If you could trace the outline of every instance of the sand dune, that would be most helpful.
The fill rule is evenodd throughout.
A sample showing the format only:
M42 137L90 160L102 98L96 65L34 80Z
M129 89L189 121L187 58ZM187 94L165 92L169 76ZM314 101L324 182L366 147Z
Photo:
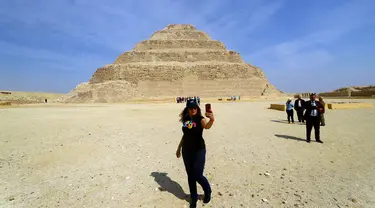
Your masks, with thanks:
M184 104L113 104L111 105L67 105L0 109L0 203L0 207L187 207L186 196L188 189L187 179L182 160L175 157L175 151L182 134L177 116ZM375 207L375 146L374 109L366 109L326 111L327 126L322 128L322 136L323 144L305 142L305 130L303 125L285 123L286 113L267 109L269 102L243 102L239 103L212 103L216 116L216 122L213 128L205 132L204 136L207 146L207 159L205 173L212 185L213 191L213 200L207 207ZM201 201L198 206L202 207Z

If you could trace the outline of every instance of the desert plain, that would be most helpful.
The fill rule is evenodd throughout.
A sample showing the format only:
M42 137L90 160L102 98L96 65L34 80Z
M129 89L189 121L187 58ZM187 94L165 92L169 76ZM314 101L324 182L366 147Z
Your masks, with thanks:
M0 109L0 207L183 207L188 207L187 196L189 192L187 178L182 159L176 159L175 151L182 134L178 115L185 105L176 103L142 104L52 104L48 103ZM301 124L287 124L285 112L267 109L272 101L261 101L257 102L211 102L216 119L213 128L203 132L207 148L205 175L210 181L213 192L212 201L203 207L359 207L370 208L375 206L375 109L326 110L326 126L321 128L321 137L325 144L314 143L314 132L310 144L305 142L305 126ZM374 104L375 100L364 100ZM204 194L199 185L198 192ZM200 201L198 207L204 204Z

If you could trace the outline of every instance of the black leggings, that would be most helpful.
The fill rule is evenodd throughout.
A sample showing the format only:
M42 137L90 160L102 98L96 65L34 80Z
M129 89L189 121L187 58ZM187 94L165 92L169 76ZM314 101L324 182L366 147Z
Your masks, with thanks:
M182 151L183 158L188 178L188 182L192 201L193 200L197 200L198 198L196 182L198 182L202 187L206 195L207 194L211 194L211 188L207 179L203 176L203 172L205 163L205 159L206 151L207 150L203 149L196 152Z
M303 115L304 111L304 109L300 108L298 108L296 109L297 113L298 121L300 122L304 122L304 120L305 120Z
M293 123L294 121L294 113L293 109L291 110L286 110L287 114L288 122L292 121Z

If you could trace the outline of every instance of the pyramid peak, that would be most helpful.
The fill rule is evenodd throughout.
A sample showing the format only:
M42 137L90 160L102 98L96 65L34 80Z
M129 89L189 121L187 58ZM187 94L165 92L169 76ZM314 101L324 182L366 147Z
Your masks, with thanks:
M194 26L190 24L168 24L166 28L163 29L168 30L196 30L195 26Z

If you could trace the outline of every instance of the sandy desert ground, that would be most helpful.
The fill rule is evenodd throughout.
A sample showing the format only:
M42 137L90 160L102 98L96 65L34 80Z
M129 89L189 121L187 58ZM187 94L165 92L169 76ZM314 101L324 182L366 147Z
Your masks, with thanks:
M20 108L0 109L0 207L188 207L186 196L188 189L187 179L182 159L176 159L175 151L182 134L180 125L177 117L184 104L128 104L96 105L63 105L43 104ZM322 127L322 139L324 144L313 142L309 144L305 142L305 125L285 123L286 116L284 112L266 109L271 102L242 102L238 103L212 103L216 118L214 127L204 133L207 149L207 157L205 173L211 183L213 190L213 200L206 207L375 207L375 109L329 110L326 115L327 126ZM375 105L375 100L365 100ZM197 206L202 207L202 201Z

